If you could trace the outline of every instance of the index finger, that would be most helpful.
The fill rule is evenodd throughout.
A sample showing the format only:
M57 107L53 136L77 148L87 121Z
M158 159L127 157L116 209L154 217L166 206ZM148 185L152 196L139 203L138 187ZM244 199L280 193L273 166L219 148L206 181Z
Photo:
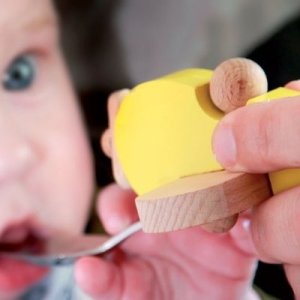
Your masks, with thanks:
M300 247L300 236L299 217L300 205L299 201L300 191L300 187L295 187L272 197L269 201L265 201L259 205L253 208L252 214L251 227L253 241L260 258L264 261L275 263L283 263L300 265L300 259L299 251Z

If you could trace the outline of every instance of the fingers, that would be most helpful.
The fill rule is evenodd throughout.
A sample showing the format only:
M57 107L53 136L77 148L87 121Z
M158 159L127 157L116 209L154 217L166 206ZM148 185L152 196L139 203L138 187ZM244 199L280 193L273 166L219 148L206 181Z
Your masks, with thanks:
M119 109L119 107L124 98L129 92L129 90L125 89L111 94L108 100L108 109L109 125L109 129L105 131L101 139L100 143L104 153L112 159L112 166L114 178L119 185L124 188L130 188L130 184L128 182L125 174L122 169L117 155L114 138L114 131L115 119Z
M253 208L251 226L253 241L260 258L267 262L295 264L300 264L300 257L299 253L300 249L300 225L299 221L300 217L300 187L297 187L278 194L267 201Z
M121 274L116 266L113 264L104 260L93 257L88 257L80 260L76 263L75 270L75 279L80 288L94 299L119 299L121 292L122 283L121 278Z
M251 214L249 210L248 211L241 214L240 215L236 224L230 231L229 233L238 249L239 249L248 255L252 255L257 257L257 252L254 246L251 234Z
M216 157L220 164L228 170L257 173L258 172L267 172L284 168L295 167L300 167L300 97L289 98L254 104L244 107L232 112L225 116L215 130L213 137L213 147Z
M110 234L114 234L118 232L139 219L137 213L134 200L137 195L131 190L125 190L121 188L116 184L111 184L103 189L99 195L97 205L98 212L101 219L105 228Z
M285 85L286 88L288 88L300 91L300 80L294 80L296 81L292 81Z
M300 299L300 288L299 284L300 280L300 265L285 265L285 272L288 280L292 288L294 293L295 299Z
M254 172L268 172L281 169L300 167L300 159L299 155L300 145L299 135L300 131L300 123L298 115L300 111L299 97L295 97L251 105L240 109L225 116L216 129L213 138L213 147L217 160L226 168L231 171ZM300 290L298 286L300 278L300 258L299 254L300 246L300 229L299 220L300 206L299 202L300 194L300 186L281 193L254 208L251 223L251 228L254 244L260 258L267 262L286 264L287 276L297 296L300 297ZM293 81L285 86L291 89L300 90L300 81Z
M110 129L106 129L102 135L100 140L100 144L104 154L108 157L111 158L112 156L112 148L111 141L112 141Z
M121 261L117 264L93 257L88 257L79 260L76 264L75 269L75 279L80 288L94 299L112 300L127 299L157 299L161 291L158 287L162 280L157 279L158 274L156 273L155 268L151 263L134 257L126 258Z

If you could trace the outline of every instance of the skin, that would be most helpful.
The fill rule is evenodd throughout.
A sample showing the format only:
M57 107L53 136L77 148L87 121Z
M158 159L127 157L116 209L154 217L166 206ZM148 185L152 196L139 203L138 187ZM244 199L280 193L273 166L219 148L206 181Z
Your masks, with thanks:
M252 280L256 265L256 260L250 237L247 216L243 216L231 232L219 235L210 233L199 227L166 234L152 235L140 232L124 243L121 248L106 259L95 258L91 257L82 259L77 263L76 278L82 288L96 299L200 299L258 299L251 289ZM119 223L137 217L133 205L133 194L131 190L124 191L116 185L111 185L102 192L99 210L107 230L113 233L117 228L116 224L110 224L109 216L119 214Z
M249 213L241 216L233 230L225 234L212 234L200 227L164 234L145 234L141 232L132 237L106 259L94 258L84 258L77 263L75 274L78 284L95 299L184 299L238 299L258 299L251 287L257 261L249 230ZM98 198L98 209L99 215L107 231L112 234L116 233L138 219L134 203L135 193L130 189L124 189L120 188L128 184L115 154L112 132L115 117L120 103L128 92L126 89L111 95L108 102L109 129L105 132L101 140L102 147L107 155L111 157L114 168L115 178L119 185L113 184L104 189Z
M300 97L292 98L254 105L242 108L227 115L215 131L213 142L214 151L219 162L230 171L240 171L265 173L291 167L300 167L299 153L300 149L300 125L299 121ZM300 188L296 187L276 195L253 210L251 230L255 246L261 259L268 262L276 262L283 263L290 283L294 291L296 299L300 299L300 289L299 285L300 277L300 258L299 251L300 232L299 219L300 205L299 201ZM300 90L300 81L295 81L288 84L289 88ZM247 130L251 122L251 131Z
M298 285L300 278L299 236L300 232L298 222L299 188L295 188L276 196L256 207L252 211L240 216L238 222L230 232L220 235L208 233L199 227L171 233L155 235L147 235L140 233L124 243L121 248L106 260L97 258L84 258L78 262L75 275L80 286L95 299L131 299L135 297L142 299L226 299L228 294L228 299L258 299L251 287L256 264L258 258L267 262L283 263L290 283L295 293L296 299L300 299L300 291ZM299 167L298 155L300 146L298 113L300 97L286 99L245 107L230 113L221 121L215 132L213 139L213 148L220 163L230 171L267 172L289 167ZM116 185L111 185L103 190L98 199L98 211L104 225L109 233L114 234L137 219L133 201L135 194L129 189L125 190ZM108 155L115 159L108 145L113 145L111 139L112 121L111 126L102 141ZM109 110L120 102L124 96L124 91L112 95L109 100ZM237 142L235 147L231 144L221 144L228 140L228 127ZM296 81L288 84L289 88L300 90L300 82ZM248 130L251 123L251 131Z
M23 89L16 91L7 90L1 82L0 91L0 209L0 242L19 243L30 233L45 237L51 236L60 232L77 234L83 231L87 218L94 183L91 154L82 119L59 48L56 14L53 10L51 0L14 0L10 1L0 0L0 33L1 37L0 64L1 80L7 76L7 69L15 59L25 54L30 55L36 74L32 84ZM0 257L0 299L15 299L27 287L41 278L48 271L42 268L6 259Z
M92 161L81 117L57 43L57 27L50 1L30 0L0 0L0 32L2 40L0 51L0 62L1 78L5 78L6 71L14 59L25 53L30 54L36 65L37 75L31 86L21 91L12 92L5 89L2 84L0 90L0 242L19 243L30 232L46 237L62 232L77 234L83 230L88 214L93 187ZM257 299L251 288L251 284L257 261L249 230L249 215L243 215L229 233L218 235L209 233L199 227L161 235L136 234L118 249L104 258L83 258L76 263L75 274L78 285L95 299L227 299ZM287 191L287 202L280 201L281 194L273 201L267 202L254 210L251 228L257 251L266 259L286 262L288 277L295 288L299 277L297 236L299 231L296 221L297 191ZM98 212L108 233L116 233L137 218L133 200L135 195L131 190L123 190L114 184L103 190L99 197ZM44 275L48 270L0 257L0 299L16 299L21 292ZM272 157L262 160L266 171L275 164L272 154L281 153L282 165L287 164L288 157L295 157L297 145L286 150L289 155L285 157L282 149L264 152L262 144L261 153ZM290 118L286 132L297 130L297 117ZM250 168L244 161L234 162L229 168L241 167ZM259 166L259 156L257 152L251 163ZM248 110L243 117L259 118L262 114L252 116ZM277 217L273 223L268 218L270 212ZM250 143L247 147L253 147L253 137L249 136ZM240 117L232 117L231 126ZM273 118L270 122L280 131ZM221 149L215 149L219 159ZM284 205L284 211L279 210L280 205ZM283 133L273 137L275 141ZM259 222L264 230L257 228ZM268 150L273 145L264 145ZM288 137L282 136L280 142ZM276 242L277 248L271 247ZM248 150L237 147L238 150Z

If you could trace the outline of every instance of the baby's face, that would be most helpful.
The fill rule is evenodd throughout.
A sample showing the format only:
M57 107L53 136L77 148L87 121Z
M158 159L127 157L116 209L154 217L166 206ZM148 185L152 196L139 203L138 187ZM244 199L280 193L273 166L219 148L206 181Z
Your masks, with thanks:
M93 190L92 160L81 117L58 46L57 22L50 0L0 0L0 138L0 243L20 243L28 234L43 235L51 235L58 231L76 234L83 231ZM26 268L0 257L0 299L9 299L29 284L35 281L39 272L34 268ZM17 273L19 278L15 279Z

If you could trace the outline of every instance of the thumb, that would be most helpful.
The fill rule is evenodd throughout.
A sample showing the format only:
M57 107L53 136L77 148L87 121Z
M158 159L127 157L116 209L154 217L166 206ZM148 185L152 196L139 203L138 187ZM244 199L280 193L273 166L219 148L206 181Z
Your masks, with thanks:
M227 169L233 171L251 172L253 173L268 172L286 168L299 167L300 165L300 97L296 96L272 101L253 104L238 109L230 113L224 117L215 130L213 137L213 148L216 158L220 164Z

